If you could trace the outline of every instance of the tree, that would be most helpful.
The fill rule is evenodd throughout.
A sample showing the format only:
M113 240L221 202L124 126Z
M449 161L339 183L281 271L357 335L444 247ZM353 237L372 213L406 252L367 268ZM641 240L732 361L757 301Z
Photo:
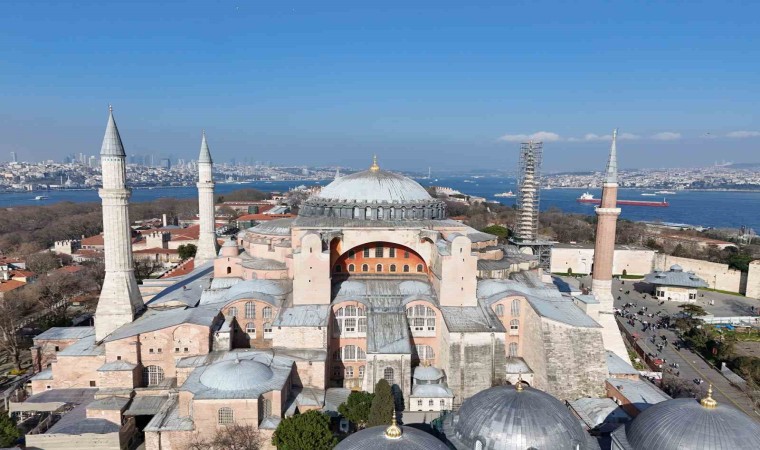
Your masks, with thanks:
M730 268L746 272L749 270L749 263L754 259L751 255L744 253L740 253L731 255L727 258L727 262Z
M367 426L372 427L382 425L390 425L395 408L394 399L391 387L385 379L381 379L375 386L375 391L370 410L368 422Z
M28 269L38 274L44 274L60 267L60 262L56 255L48 251L32 254L27 256L26 263Z
M193 244L183 244L178 247L178 252L179 256L183 261L195 256L197 251L197 246Z
M28 348L28 340L23 337L20 333L20 329L25 323L24 317L31 311L30 303L21 291L24 289L18 289L5 295L4 299L0 303L0 349L7 353L11 357L17 370L21 370L21 352Z
M703 316L707 315L707 313L702 306L694 304L683 304L678 306L681 308L686 315L687 313L690 317L699 316Z
M497 236L503 240L509 237L509 231L506 227L499 225L491 225L482 229L483 232Z
M6 413L2 413L0 416L0 447L5 448L13 446L22 435L16 426L15 421Z
M214 435L209 439L196 439L187 446L188 450L207 450L211 449L218 450L258 450L262 448L262 439L260 433L251 425L242 425L237 423L217 429Z
M687 257L691 256L689 254L683 245L679 243L675 247L672 252L672 256L679 257Z
M337 444L337 440L330 429L330 420L328 416L316 410L311 410L305 413L296 415L282 420L275 431L272 438L272 444L276 446L279 450L328 450L333 448Z
M156 269L158 264L153 259L145 258L135 259L133 265L135 277L139 284L145 279L150 277Z
M364 428L369 420L370 410L374 396L374 394L362 391L351 392L346 402L339 405L338 412L355 425L360 429Z

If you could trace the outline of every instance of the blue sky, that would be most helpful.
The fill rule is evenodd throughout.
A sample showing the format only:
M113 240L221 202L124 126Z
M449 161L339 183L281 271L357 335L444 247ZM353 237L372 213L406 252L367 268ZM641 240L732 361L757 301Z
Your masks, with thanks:
M214 158L362 167L376 151L383 166L398 169L514 168L519 141L532 136L544 139L546 170L602 169L612 127L621 128L620 157L622 167L697 166L723 160L760 163L760 7L751 2L634 2L322 1L49 1L5 1L0 4L0 127L0 161L15 150L26 161L60 157L67 153L97 153L106 121L108 102L112 103L128 153L196 158L201 128L206 128Z

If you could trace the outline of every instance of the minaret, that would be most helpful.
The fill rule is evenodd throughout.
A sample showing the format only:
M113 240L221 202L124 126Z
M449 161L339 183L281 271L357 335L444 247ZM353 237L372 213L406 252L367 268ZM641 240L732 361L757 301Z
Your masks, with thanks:
M200 226L198 246L195 258L199 264L212 260L217 256L218 249L215 228L214 185L212 174L213 161L212 160L204 131L202 135L202 139L200 153L198 163L199 177L197 185L199 198L199 214Z
M616 231L616 221L622 210L616 206L618 185L616 140L617 136L617 129L614 129L608 164L604 181L601 202L600 206L595 209L598 217L596 234L592 280L592 289L593 293L600 303L598 321L603 327L603 340L605 349L613 351L625 361L630 362L629 357L614 315L613 298L611 285Z
M340 171L340 167L338 167L337 166L336 171L334 178L336 180L340 178L341 176Z
M131 193L126 187L125 153L119 133L113 117L112 109L109 105L109 118L101 150L102 181L103 185L99 192L102 202L105 267L105 277L96 311L95 320L96 341L100 341L121 326L134 320L135 316L144 306L133 271L133 261L128 203Z

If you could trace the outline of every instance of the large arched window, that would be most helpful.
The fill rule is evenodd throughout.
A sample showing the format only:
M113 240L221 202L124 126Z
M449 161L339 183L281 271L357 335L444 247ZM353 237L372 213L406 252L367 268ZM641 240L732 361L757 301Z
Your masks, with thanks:
M389 367L384 368L383 377L392 387L395 383L394 378L394 372L393 368Z
M143 386L155 386L161 383L164 379L164 372L162 368L154 365L150 365L143 368Z
M427 345L423 345L417 344L415 347L415 353L417 358L421 361L427 361L435 359L435 354L434 350L431 346Z
M335 316L334 329L333 333L335 337L356 335L356 333L366 333L367 329L367 320L364 308L351 305L335 310Z
M334 359L340 361L361 361L366 360L366 353L361 347L354 345L347 345L337 350L334 355Z
M518 343L513 342L509 344L509 357L517 357L518 355Z
M255 303L250 301L245 303L245 318L250 319L255 319L256 317L256 312Z
M511 305L511 315L516 316L520 314L520 300L516 299L513 299Z
M436 328L436 313L432 308L419 304L415 306L407 308L406 312L410 327L412 331L429 331L434 332Z
M266 319L271 319L273 311L271 307L267 306L268 307L264 307L262 312L263 314L263 318Z
M218 411L218 425L228 425L234 423L234 413L231 407L221 407Z
M237 316L237 308L235 307L230 307L228 311L228 315L231 316Z
M495 308L495 312L498 317L503 317L504 315L504 307L502 304L498 304Z

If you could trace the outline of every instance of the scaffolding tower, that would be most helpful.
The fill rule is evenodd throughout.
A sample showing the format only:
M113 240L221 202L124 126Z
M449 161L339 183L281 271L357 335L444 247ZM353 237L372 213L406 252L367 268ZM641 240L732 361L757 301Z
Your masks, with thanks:
M543 240L538 238L540 194L540 173L543 149L543 142L531 142L521 143L519 162L517 208L518 212L514 238L510 241L522 251L529 252L538 257L540 267L548 269L551 253L552 241Z

